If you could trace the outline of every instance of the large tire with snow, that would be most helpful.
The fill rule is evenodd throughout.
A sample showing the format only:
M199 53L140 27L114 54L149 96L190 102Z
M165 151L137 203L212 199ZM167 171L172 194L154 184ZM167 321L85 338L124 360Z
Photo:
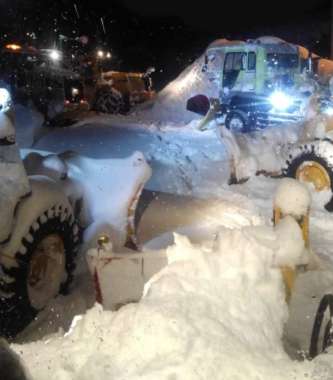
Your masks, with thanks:
M226 115L225 125L231 132L236 133L244 133L246 132L248 127L246 117L241 111L231 111Z
M125 107L125 103L122 94L114 88L107 86L101 88L97 91L94 104L93 109L98 112L112 114L119 114L124 113Z
M0 268L0 336L13 337L27 326L46 305L59 293L66 294L69 286L73 279L73 272L75 268L75 258L80 240L80 233L72 212L68 206L57 205L47 210L41 215L32 224L27 235L21 239L21 248L11 257L12 265L8 266L4 264L7 260L3 261Z
M294 178L306 183L311 183L316 191L333 190L333 143L329 140L317 140L307 143L305 143L291 150L287 159L285 165L282 169L282 175L289 177ZM333 211L333 198L324 207L329 211Z

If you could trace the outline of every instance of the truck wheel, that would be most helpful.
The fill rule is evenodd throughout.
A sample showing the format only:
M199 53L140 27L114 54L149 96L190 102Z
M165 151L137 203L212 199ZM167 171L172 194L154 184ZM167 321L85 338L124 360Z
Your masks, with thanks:
M247 126L245 117L239 112L233 111L232 111L228 113L228 114L225 121L225 125L231 132L236 133L242 133L246 132L246 128Z
M98 90L96 97L95 103L93 108L98 112L105 113L113 114L117 114L122 113L125 107L124 100L120 92L112 88L108 87L105 87Z
M0 267L0 336L12 337L25 328L48 303L53 298L60 293L66 293L72 280L75 267L74 261L80 241L78 227L71 212L64 206L55 206L43 213L31 226L27 235L22 238L21 247L12 258L12 262L9 267L2 263Z
M289 158L286 162L286 166L282 170L283 175L289 177L297 179L302 182L307 183L311 183L316 191L333 190L333 166L328 159L333 152L333 144L329 141L316 141L312 143L299 146L298 149L289 154ZM333 211L333 202L332 199L324 206L329 211ZM327 154L331 149L331 154Z

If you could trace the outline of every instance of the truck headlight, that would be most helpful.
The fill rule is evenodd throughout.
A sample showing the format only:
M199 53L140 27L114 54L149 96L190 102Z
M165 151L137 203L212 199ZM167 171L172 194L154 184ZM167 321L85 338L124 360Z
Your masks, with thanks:
M57 62L61 59L61 55L59 51L54 49L51 49L49 53L49 57L52 61Z
M293 103L293 101L292 97L289 96L281 91L274 91L270 96L269 100L273 107L278 110L285 110L290 107Z
M323 112L327 115L329 116L333 116L333 107L329 106L330 107L325 108Z
M6 88L0 88L0 112L4 112L8 110L10 108L11 100L11 96L9 92Z

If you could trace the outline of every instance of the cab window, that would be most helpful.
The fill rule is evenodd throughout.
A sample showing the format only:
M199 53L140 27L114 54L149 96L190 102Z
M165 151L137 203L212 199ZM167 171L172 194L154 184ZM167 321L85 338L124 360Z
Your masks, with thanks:
M254 71L256 68L256 53L254 52L249 52L248 55L248 59L247 70L250 71Z
M243 62L243 58L245 54L246 53L240 52L234 52L232 53L227 53L225 60L224 70L228 72L233 71L239 71L244 69Z

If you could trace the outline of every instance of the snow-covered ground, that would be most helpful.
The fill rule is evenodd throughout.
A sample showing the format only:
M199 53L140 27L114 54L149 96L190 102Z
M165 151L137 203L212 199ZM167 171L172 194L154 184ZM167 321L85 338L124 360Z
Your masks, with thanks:
M155 247L162 242L168 247L169 265L154 277L146 287L142 301L123 306L117 311L104 311L94 303L94 288L83 256L81 260L72 294L67 297L59 297L20 335L12 346L20 356L34 380L137 379L240 379L305 379L328 380L333 378L332 353L320 356L312 361L300 361L308 347L315 310L322 295L332 291L333 269L333 220L331 214L323 210L324 196L314 196L310 217L310 240L313 251L320 258L317 270L298 275L295 288L289 308L285 302L282 277L279 268L272 265L274 253L271 242L278 240L272 231L273 196L281 180L252 175L258 172L278 172L284 161L284 149L299 137L299 126L286 126L234 137L213 122L205 132L198 132L196 116L183 111L186 99L193 94L214 92L201 79L199 60L163 91L154 106L126 117L110 116L94 116L68 128L57 128L40 133L34 148L59 153L69 149L94 158L123 158L138 150L144 154L154 172L146 189L201 198L199 203L180 200L161 205L160 219L166 219L165 230L161 228L156 213L141 233L144 242L163 232L163 239L153 240L148 246ZM227 185L232 168L241 179L252 174L247 182L231 186ZM191 240L179 236L174 243L173 231L180 232Z
M308 346L315 309L322 294L332 290L333 271L332 232L332 222L330 214L322 210L322 201L315 198L311 214L311 246L321 260L320 270L299 275L289 311L284 299L283 284L279 270L271 266L273 254L271 250L273 236L271 230L261 225L269 225L272 214L272 197L280 181L260 176L249 180L246 184L222 187L226 213L234 204L233 229L223 229L215 222L211 225L215 232L219 229L219 239L195 246L183 238L177 238L175 245L168 250L170 264L152 280L141 303L124 306L117 312L104 311L96 305L81 317L77 317L67 333L72 317L93 304L92 286L82 263L81 270L73 295L68 298L58 298L33 326L20 337L21 341L30 341L63 328L55 334L35 342L12 346L22 359L34 379L92 379L109 378L130 379L143 378L148 379L165 378L208 379L213 376L223 379L237 378L242 379L331 379L333 375L332 354L323 354L313 361L295 361ZM221 224L231 225L229 217L221 215ZM258 227L243 227L247 224ZM290 359L285 350L292 354Z

